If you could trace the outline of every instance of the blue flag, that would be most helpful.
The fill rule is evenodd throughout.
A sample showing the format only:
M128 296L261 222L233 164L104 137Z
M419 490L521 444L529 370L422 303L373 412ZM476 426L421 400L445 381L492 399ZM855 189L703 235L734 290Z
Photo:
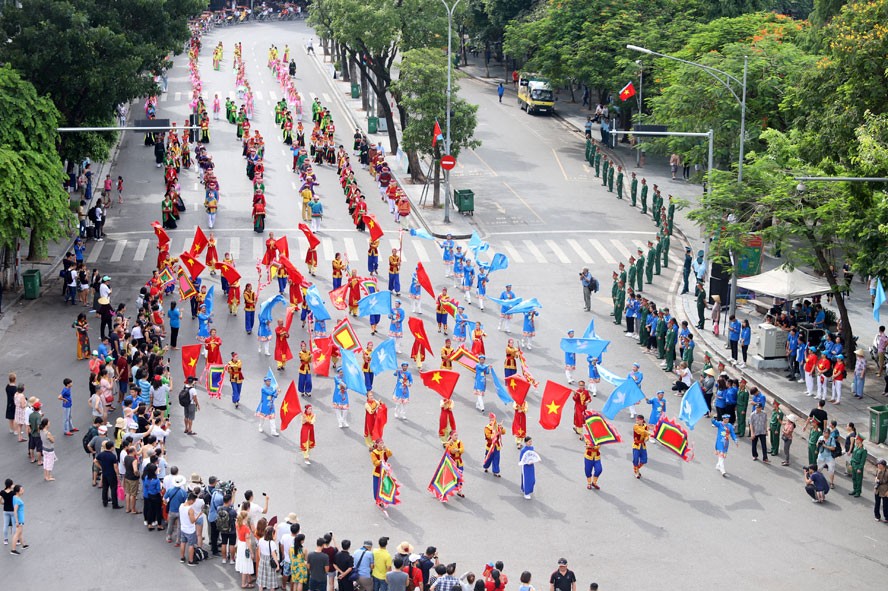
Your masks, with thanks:
M358 393L366 395L367 392L361 365L358 361L354 352L340 347L343 373L343 380L347 388Z
M307 289L305 296L305 301L309 308L315 320L321 320L323 321L331 319L331 317L325 306L322 298L318 290L316 285L313 285Z
M369 294L358 301L358 316L381 315L388 315L392 313L392 291L378 291Z
M503 270L508 268L509 264L509 259L503 254L499 253L495 253L489 266L489 272L491 273L498 270Z
M692 431L695 425L709 410L707 405L699 382L695 382L685 393L681 401L679 419L685 423Z
M584 338L580 339L574 338L562 338L560 344L561 350L567 352L587 355L593 357L599 358L606 351L611 341L594 338Z
M608 399L602 408L602 414L608 419L613 420L619 411L635 404L645 399L643 392L633 380L627 379L613 391Z
M594 325L595 323L594 319L595 318L591 319L589 324L585 331L584 330L583 338L597 338Z
M477 233L473 231L469 241L468 246L472 251L476 253L476 257L478 252L484 252L488 250L490 245L486 242L483 242L477 234Z
M880 309L881 305L885 302L886 298L884 289L880 278L877 281L876 292L874 302L873 312L873 316L876 322L880 322Z
M509 306L513 307L522 302L522 298L517 297L512 299L506 300L495 298L487 294L486 298L491 301L501 306Z
M418 229L410 228L410 235L423 239L430 240L435 240L434 236L430 234L430 233L423 229Z
M270 386L275 392L278 388L278 384L274 373L271 368L269 368L266 375L264 379L269 379L271 382Z
M502 403L508 407L513 401L507 390L498 376L497 371L491 368L490 374L497 394Z
M530 299L521 301L520 303L508 309L507 314L522 314L529 311L538 309L542 308L541 303L535 298L530 298Z
M387 371L396 371L398 367L396 349L396 342L392 337L376 345L371 354L370 370L375 374L380 374Z
M214 285L211 285L207 290L205 299L204 303L206 310L206 315L212 315L213 311L214 295Z
M286 304L287 302L283 295L278 294L268 299L260 304L258 317L259 325L257 333L259 337L270 337L273 333L271 329L272 313L275 306L279 304Z
M599 364L597 367L601 379L617 387L624 383L628 378L620 376L608 370Z

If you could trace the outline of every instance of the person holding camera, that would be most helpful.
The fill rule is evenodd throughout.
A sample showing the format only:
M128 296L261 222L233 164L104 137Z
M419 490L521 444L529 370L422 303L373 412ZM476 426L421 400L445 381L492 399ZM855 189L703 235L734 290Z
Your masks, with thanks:
M816 464L812 464L804 468L805 485L805 489L808 495L812 498L812 502L821 503L825 501L825 497L828 493L830 489L829 483L823 475L818 470Z
M579 274L580 280L583 288L584 306L584 311L591 311L591 294L598 291L598 281L590 274L588 267L584 267Z

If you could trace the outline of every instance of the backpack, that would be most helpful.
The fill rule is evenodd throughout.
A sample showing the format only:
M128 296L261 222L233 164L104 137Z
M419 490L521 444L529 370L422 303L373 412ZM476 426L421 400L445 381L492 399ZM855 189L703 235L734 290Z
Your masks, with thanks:
M207 559L208 555L207 551L201 547L195 547L194 550L193 560L194 564Z
M218 530L222 533L229 533L231 526L231 516L228 508L222 506L219 510L216 522L216 526Z
M87 214L88 219L92 222L94 223L97 221L96 210L96 206L92 206L94 207L89 208Z
M188 407L191 403L191 397L189 389L186 385L178 394L178 398L179 404L183 407Z
M596 277L595 279L593 276L591 283L592 291L596 293L599 292L600 286L599 282Z
M841 457L844 453L841 445L838 440L838 438L834 438L834 449L829 451L833 458L837 458Z
M83 448L85 453L89 454L91 453L88 446L91 441L98 433L97 427L92 426L87 432L84 436L82 442Z

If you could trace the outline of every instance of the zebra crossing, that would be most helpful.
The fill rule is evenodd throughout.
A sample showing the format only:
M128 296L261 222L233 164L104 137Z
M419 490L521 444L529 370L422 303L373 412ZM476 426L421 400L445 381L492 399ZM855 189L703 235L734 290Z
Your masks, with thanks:
M187 102L191 100L191 93L179 91L177 92L166 92L161 94L158 98L158 102L163 103L170 102L172 103ZM279 101L282 96L273 90L264 93L260 90L255 90L253 93L254 102L258 103L264 101L269 104L273 104ZM308 96L312 102L318 97L324 105L328 105L332 102L332 98L330 94L326 92L322 92L318 94L314 92L308 92ZM219 92L220 99L225 96L234 101L238 100L236 90L225 91ZM216 93L205 91L201 95L205 102L210 101Z
M647 255L647 244L641 240L623 238L615 239L574 237L558 239L493 240L489 251L482 258L489 261L495 251L505 254L513 265L615 265L619 262L628 262L628 258L639 248ZM155 253L156 239L121 235L118 240L113 233L104 242L91 242L85 260L88 265L140 262ZM265 236L254 235L250 237L234 236L217 236L217 251L220 259L227 251L235 261L251 266L265 254ZM335 230L333 236L322 236L318 252L319 262L331 262L337 252L351 263L366 259L367 237L338 236ZM405 264L428 263L441 258L441 251L437 244L430 241L405 236L403 243ZM291 260L303 261L308 248L308 241L297 229L283 233L277 231L276 236L287 235ZM193 236L190 232L173 234L170 254L175 257L191 248ZM382 239L379 249L380 260L385 261L391 250L401 247L400 239L387 236ZM675 264L679 264L681 253L674 245L670 254Z

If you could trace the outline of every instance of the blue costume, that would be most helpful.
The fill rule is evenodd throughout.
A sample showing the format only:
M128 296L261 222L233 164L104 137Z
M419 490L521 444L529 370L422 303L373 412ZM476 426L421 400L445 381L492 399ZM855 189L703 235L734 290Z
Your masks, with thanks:
M264 341L270 340L273 334L271 327L271 320L267 321L263 321L260 317L259 327L257 333L259 340Z
M486 267L481 267L477 274L477 280L476 284L477 294L480 297L486 295L486 286L488 282L488 272Z
M471 288L475 278L475 270L473 266L465 265L463 272L463 278L462 285L467 288Z
M389 316L390 319L389 336L394 337L401 337L403 333L403 322L405 314L403 309L399 308L393 308L392 312Z
M411 283L409 290L409 294L412 299L420 299L421 295L421 287L418 281L415 271L412 276Z
M394 395L395 399L409 399L410 395L409 387L413 384L412 374L407 370L399 370L394 373L396 380Z
M447 239L438 244L443 251L442 256L442 260L446 263L454 261L454 241L451 239Z
M482 362L478 362L475 367L475 373L473 389L478 392L486 392L486 379L491 370L490 366Z
M454 318L454 325L453 336L455 341L460 342L464 342L467 337L467 316L463 311L458 311Z
M315 320L313 328L313 338L325 337L327 335L326 326L326 320Z
M566 368L574 369L576 365L576 354L572 352L564 352L564 361Z
M535 336L535 325L534 318L538 313L533 310L524 313L523 328L523 332L524 336Z
M333 399L332 401L334 405L345 406L349 406L349 398L347 389L338 388L338 384L334 384Z
M199 314L198 317L199 327L197 336L204 339L208 338L210 334L208 326L211 316L208 314Z
M458 251L453 253L453 272L457 277L463 273L463 264L465 259L465 255L458 246Z
M510 300L515 299L515 294L511 290L507 290L500 293L499 300ZM511 314L506 315L506 311L513 305L511 303L501 304L501 316L504 318L511 318Z
M373 327L377 326L379 324L381 317L381 315L377 314L370 314L368 320L370 325ZM375 330L372 332L375 333Z
M256 415L262 418L275 418L275 401L277 397L277 390L268 385L264 385L261 391L261 399L256 411Z
M587 356L588 368L588 375L590 380L600 380L600 373L597 367L598 359L591 356Z
M526 445L521 450L519 458L519 463L522 469L521 478L521 490L527 498L532 494L535 486L535 469L534 462L539 461L539 457L536 453L532 445Z
M666 410L666 402L665 398L661 399L658 396L647 400L647 403L652 406L651 412L648 423L651 425L656 425L659 421L661 416L665 414Z
M724 456L728 453L730 443L728 437L730 437L735 443L737 440L736 434L733 425L729 423L725 423L712 417L711 421L712 425L718 429L715 441L715 449L717 454Z

